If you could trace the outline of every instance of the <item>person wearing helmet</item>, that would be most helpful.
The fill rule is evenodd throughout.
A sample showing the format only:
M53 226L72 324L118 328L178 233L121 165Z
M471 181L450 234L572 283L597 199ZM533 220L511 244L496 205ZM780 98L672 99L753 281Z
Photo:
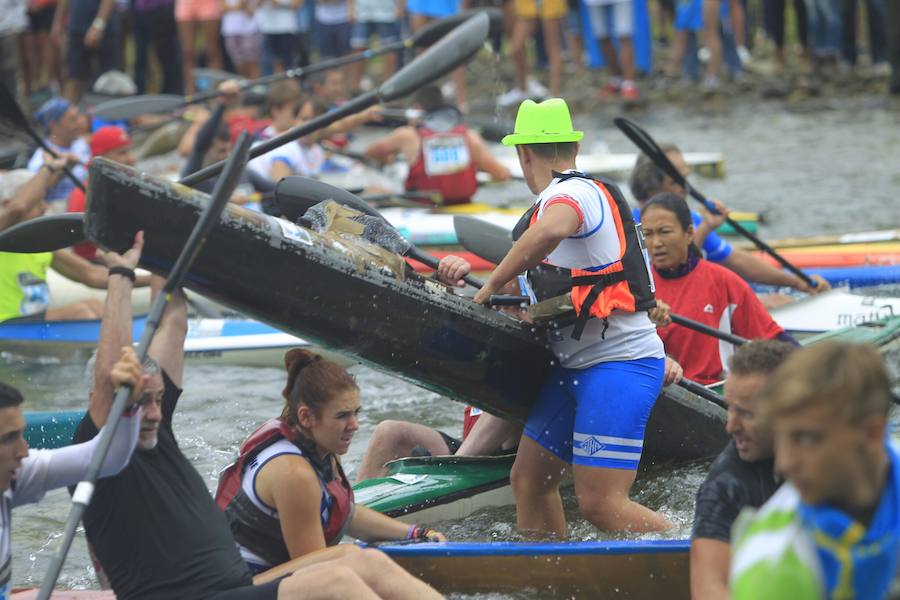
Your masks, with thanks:
M567 105L563 99L553 98L538 104L528 99L520 105L513 133L502 140L504 145L515 146L528 187L539 197L513 230L514 245L473 299L482 304L525 271L529 275L519 283L544 307L567 305L575 310L556 314L547 327L551 349L558 358L529 414L511 475L519 528L565 534L566 523L559 491L562 475L571 463L579 506L584 517L601 530L653 531L671 527L667 518L629 499L641 454L646 423L664 380L664 350L648 311L656 307L641 233L619 188L610 182L591 178L575 169L576 157L583 132L574 130ZM440 262L438 274L444 282L459 284L470 268L468 262L451 255Z

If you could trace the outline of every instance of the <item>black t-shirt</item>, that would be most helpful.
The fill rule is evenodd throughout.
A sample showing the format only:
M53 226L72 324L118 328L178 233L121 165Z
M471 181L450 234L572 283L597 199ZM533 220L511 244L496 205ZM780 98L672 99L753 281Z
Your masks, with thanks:
M172 432L172 418L181 390L163 373L165 391L162 407L163 419L159 429L157 446L150 451L135 450L129 465L118 475L98 481L95 493L84 517L86 532L119 600L141 599L206 598L217 592L251 584L251 576L235 545L227 520L212 498L201 476L180 450ZM72 442L76 443L92 439L99 432L88 413L78 426Z
M721 452L712 465L706 479L697 491L692 538L708 538L730 543L731 528L741 510L747 506L758 508L770 498L781 484L774 476L774 458L751 463L740 459L733 441Z

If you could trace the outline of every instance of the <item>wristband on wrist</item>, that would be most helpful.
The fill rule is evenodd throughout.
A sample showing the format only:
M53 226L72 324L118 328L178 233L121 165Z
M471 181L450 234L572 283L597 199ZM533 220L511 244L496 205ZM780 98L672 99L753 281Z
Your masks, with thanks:
M96 17L91 23L91 27L102 31L105 27L106 23L105 19L100 17Z
M108 272L110 276L115 275L120 275L126 277L130 279L133 284L136 280L135 270L122 266L114 266L109 268Z

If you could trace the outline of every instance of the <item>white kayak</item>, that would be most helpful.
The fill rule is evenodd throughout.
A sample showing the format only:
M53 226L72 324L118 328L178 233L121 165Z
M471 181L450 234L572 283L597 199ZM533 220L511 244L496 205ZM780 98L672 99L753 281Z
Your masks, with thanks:
M790 333L801 334L819 333L845 327L854 326L900 314L900 298L859 295L851 293L844 289L834 289L824 293L805 297L770 311L774 320Z

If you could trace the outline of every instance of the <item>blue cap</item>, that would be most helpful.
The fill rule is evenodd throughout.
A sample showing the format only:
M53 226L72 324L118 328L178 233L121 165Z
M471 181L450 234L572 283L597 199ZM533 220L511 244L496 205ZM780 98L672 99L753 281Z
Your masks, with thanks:
M68 110L71 106L70 102L64 98L60 97L53 97L45 102L34 115L35 121L46 131L52 123L57 122Z

